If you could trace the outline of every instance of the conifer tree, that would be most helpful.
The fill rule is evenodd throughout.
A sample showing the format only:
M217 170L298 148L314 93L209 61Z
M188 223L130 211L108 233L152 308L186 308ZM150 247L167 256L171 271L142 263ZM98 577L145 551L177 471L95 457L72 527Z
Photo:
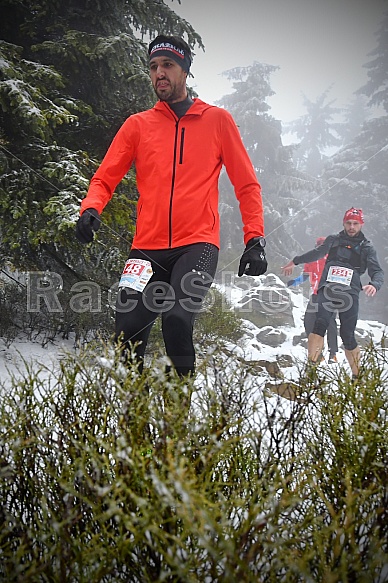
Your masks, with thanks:
M322 178L326 186L326 195L320 200L322 223L328 229L335 232L334 224L341 226L342 212L351 206L362 207L365 215L365 232L377 249L379 260L388 278L388 246L386 233L388 228L387 192L388 186L388 65L388 13L386 13L379 30L377 46L371 54L374 58L364 66L368 69L369 81L356 92L360 95L366 95L369 99L367 104L372 114L379 105L382 109L382 115L373 117L364 123L360 132L344 147L331 157L326 166ZM361 314L366 317L388 323L387 313L388 287L384 286L373 300L361 302Z
M370 116L370 110L366 104L366 97L363 95L355 94L348 107L343 110L344 120L342 123L338 123L335 127L336 131L340 138L343 146L345 146L353 141L360 133L364 124Z
M294 155L294 159L298 168L316 178L320 176L322 172L325 158L325 150L330 147L337 146L340 142L339 138L335 135L335 124L333 118L335 114L339 113L339 109L332 106L335 100L325 103L331 88L329 88L313 102L304 95L304 103L307 113L289 124L290 133L295 133L299 141Z
M265 229L268 236L268 253L272 271L281 265L290 252L290 245L294 246L293 230L296 225L290 220L293 214L301 210L301 193L312 188L311 180L295 169L291 160L292 148L283 146L281 136L282 131L281 122L273 117L270 112L270 106L267 101L274 93L271 87L270 76L277 70L276 66L255 62L251 66L234 68L223 73L232 82L233 92L218 101L218 105L226 108L233 116L237 124L262 188L265 220ZM232 251L241 246L240 228L241 220L233 192L224 174L221 178L221 214L224 219L221 223L221 236L225 247L231 251L226 258L228 265L232 258Z
M377 47L368 55L374 58L365 65L368 70L368 80L366 84L358 90L358 93L363 94L369 97L368 105L377 107L381 105L386 114L388 114L388 10L385 14L377 34Z
M100 275L121 265L121 252L127 253L134 223L134 205L137 195L132 172L126 176L104 217L104 226L99 233L99 243L82 250L74 236L74 226L78 216L80 202L86 192L88 183L117 130L128 115L153 105L154 99L148 73L146 39L161 32L184 36L191 46L202 45L201 39L186 21L178 17L165 1L114 0L107 2L91 2L87 0L39 0L23 3L16 0L2 0L0 46L1 69L0 84L0 162L2 173L0 180L0 234L3 259L7 258L17 267L49 268L57 257L76 271L82 270L88 255L99 263Z

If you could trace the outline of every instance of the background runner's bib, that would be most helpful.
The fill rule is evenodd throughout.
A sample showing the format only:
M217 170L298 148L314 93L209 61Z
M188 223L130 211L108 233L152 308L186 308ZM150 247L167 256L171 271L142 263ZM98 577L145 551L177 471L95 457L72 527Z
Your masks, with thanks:
M119 284L119 288L128 287L138 291L142 292L153 274L153 272L150 261L133 258L129 258L126 262Z
M329 282L333 282L348 286L350 286L353 274L353 269L348 268L339 266L331 266L328 271L328 274L326 280Z

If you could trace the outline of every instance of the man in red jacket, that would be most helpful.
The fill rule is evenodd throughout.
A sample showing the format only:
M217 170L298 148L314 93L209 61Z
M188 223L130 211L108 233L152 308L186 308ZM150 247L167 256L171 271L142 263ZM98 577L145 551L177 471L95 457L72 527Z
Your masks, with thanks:
M115 188L134 163L139 194L135 237L120 281L116 310L115 339L122 341L128 353L134 354L141 367L150 330L158 315L162 315L162 328L166 351L178 374L184 376L192 374L195 368L195 353L192 339L194 319L214 278L217 264L219 247L218 178L224 164L239 202L243 225L245 249L240 262L238 275L263 275L267 269L261 189L233 118L227 111L188 96L186 82L192 59L190 47L180 37L160 35L151 42L148 50L152 85L159 100L152 109L130 116L119 130L92 180L86 197L81 203L81 216L77 224L76 236L83 243L91 242L101 222L100 215L112 196Z

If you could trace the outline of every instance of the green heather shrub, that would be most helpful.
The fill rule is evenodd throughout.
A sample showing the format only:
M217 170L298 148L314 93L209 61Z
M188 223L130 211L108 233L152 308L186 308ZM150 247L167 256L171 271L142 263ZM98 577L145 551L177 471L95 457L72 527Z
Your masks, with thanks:
M317 389L301 379L302 399L291 402L264 391L264 379L254 375L251 368L216 350L201 363L195 380L184 381L164 373L164 362L153 361L142 376L124 366L110 347L97 346L77 356L70 355L53 370L28 366L1 390L0 409L0 580L10 582L206 582L382 582L388 579L388 438L387 363L384 348L367 350L359 382L352 383L344 370L334 373Z

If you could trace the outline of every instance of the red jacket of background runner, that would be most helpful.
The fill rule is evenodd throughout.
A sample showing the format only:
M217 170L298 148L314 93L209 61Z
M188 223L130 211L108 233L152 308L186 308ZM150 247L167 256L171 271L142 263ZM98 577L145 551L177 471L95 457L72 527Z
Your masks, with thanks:
M303 273L308 273L309 275L310 283L313 294L317 294L318 286L326 261L327 255L324 256L324 257L313 262L304 264Z

